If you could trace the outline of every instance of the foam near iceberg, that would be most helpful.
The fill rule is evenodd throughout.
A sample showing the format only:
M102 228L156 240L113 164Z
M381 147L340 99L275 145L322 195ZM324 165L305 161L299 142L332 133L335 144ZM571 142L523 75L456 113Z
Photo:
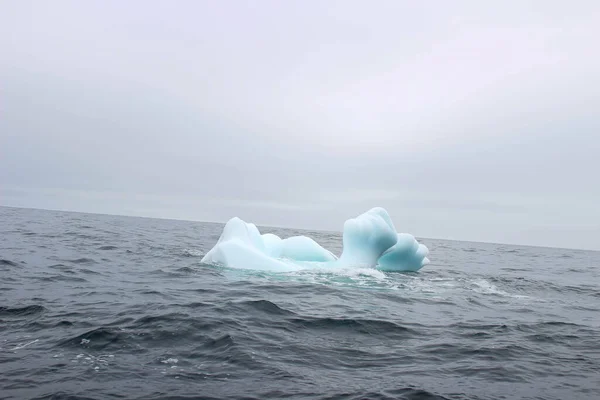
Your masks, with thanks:
M311 268L347 268L351 267L372 268L390 272L416 271L429 263L427 247L420 243L410 234L397 232L389 215L385 209L377 207L345 222L343 234L343 250L339 259L332 253L307 236L295 236L284 239L270 233L261 235L257 227L236 217L228 221L216 245L202 258L202 262L234 268L279 272L294 271Z

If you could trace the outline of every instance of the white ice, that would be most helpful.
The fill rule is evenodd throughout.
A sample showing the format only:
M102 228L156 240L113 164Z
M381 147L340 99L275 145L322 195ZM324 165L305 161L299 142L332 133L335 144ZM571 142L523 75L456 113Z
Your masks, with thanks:
M266 248L266 254L271 257L298 261L317 262L326 262L338 260L334 254L320 246L317 242L310 238L305 236L294 236L289 238L283 239L273 234L269 233L262 235L263 242Z
M377 207L372 209L361 215L355 218L347 220L344 225L343 238L343 250L340 258L339 263L346 266L375 267L380 256L387 250L393 246L396 242L397 233L387 211L382 208Z
M343 236L343 250L339 259L312 239L305 236L295 236L284 239L270 233L262 235L254 224L247 223L236 217L228 221L216 245L203 257L202 262L234 268L281 272L292 271L310 268L375 268L385 271L416 271L429 263L427 247L418 243L412 235L402 233L398 234L386 210L378 207L345 222Z
M378 260L378 269L385 271L416 271L430 262L427 256L429 252L428 248L424 245L419 243L412 235L404 233L397 234L397 240L396 244L387 250Z
M203 257L202 262L227 266L232 268L277 271L288 271L298 269L283 261L275 257L271 257L267 252L265 244L258 230L255 225L249 224L238 218L234 217L228 221L216 245Z

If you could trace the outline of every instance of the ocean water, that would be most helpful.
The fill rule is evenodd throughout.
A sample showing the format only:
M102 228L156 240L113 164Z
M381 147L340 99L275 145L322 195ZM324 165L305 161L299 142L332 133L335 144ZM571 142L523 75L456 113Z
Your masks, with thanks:
M384 273L372 270L314 271L280 274L233 270L202 264L199 259L217 241L223 225L218 224L6 208L0 206L0 399L103 399L114 398L151 399L393 399L600 399L600 252L419 239L431 249L431 264L418 273ZM342 236L337 233L296 231L261 227L261 231L286 236L305 233L339 254Z

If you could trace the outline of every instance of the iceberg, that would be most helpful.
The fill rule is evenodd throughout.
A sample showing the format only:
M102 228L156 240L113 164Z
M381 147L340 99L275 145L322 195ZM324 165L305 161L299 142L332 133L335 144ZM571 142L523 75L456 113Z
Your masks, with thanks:
M263 242L266 248L266 254L271 257L299 261L319 262L334 261L338 259L335 255L322 247L311 238L304 236L294 236L283 240L276 235L270 233L262 235Z
M343 238L343 250L339 262L345 266L349 266L372 267L376 265L379 258L384 252L396 244L396 240L397 234L394 226L386 210L378 207L370 210L355 218L347 220L344 225Z
M398 233L396 244L386 250L382 256L378 260L378 269L389 272L398 271L416 271L426 265L430 262L428 258L429 250L425 245L419 244L412 234Z
M406 233L398 233L387 211L379 206L345 222L343 232L343 250L339 258L307 236L295 236L283 239L271 233L261 235L256 225L234 217L227 222L219 239L215 245L202 259L203 263L218 265L233 268L279 272L294 271L312 268L349 268L353 267L374 268L387 272L416 271L429 263L428 255L430 250L424 245L418 243L414 236Z
M219 239L216 245L200 260L205 263L221 265L234 268L273 271L284 271L295 270L289 264L269 255L264 241L255 225L247 223L239 218L235 217L227 222Z
M321 262L335 261L337 258L334 254L320 246L317 242L310 238L305 236L296 236L281 240L282 248L280 257L292 260L300 261Z

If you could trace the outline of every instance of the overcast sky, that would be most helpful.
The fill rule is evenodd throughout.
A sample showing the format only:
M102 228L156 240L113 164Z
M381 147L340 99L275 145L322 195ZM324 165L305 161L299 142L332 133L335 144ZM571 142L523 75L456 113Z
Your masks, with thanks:
M600 249L600 2L594 1L283 1L52 1L0 0L0 205L200 220L224 221L235 215L260 224L341 231L344 220L377 205L387 208L399 230L423 237Z

